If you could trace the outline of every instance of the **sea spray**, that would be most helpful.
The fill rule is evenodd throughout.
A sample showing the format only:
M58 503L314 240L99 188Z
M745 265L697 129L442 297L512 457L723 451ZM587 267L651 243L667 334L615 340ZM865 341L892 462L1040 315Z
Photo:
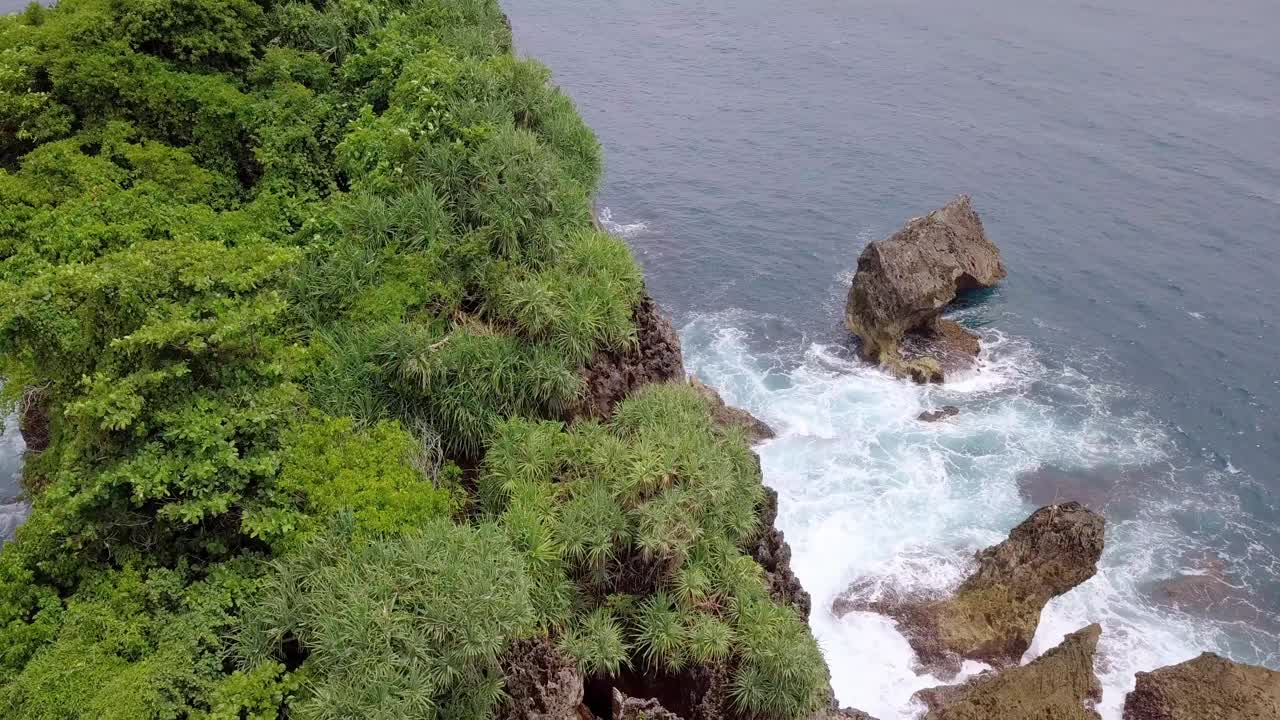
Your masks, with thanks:
M780 495L779 523L793 549L793 568L813 597L812 625L828 659L838 700L886 720L915 718L923 708L909 700L914 691L941 683L937 677L915 674L913 652L888 618L868 613L852 613L838 620L830 613L831 600L854 580L868 578L908 589L947 591L966 576L974 551L998 542L1035 508L1018 493L1017 477L1039 467L1169 469L1128 474L1135 486L1123 488L1129 499L1108 513L1107 547L1097 576L1048 605L1025 661L1035 657L1090 621L1105 628L1096 668L1105 690L1100 710L1106 720L1117 720L1135 672L1184 660L1207 648L1254 662L1266 662L1265 646L1277 640L1267 629L1209 620L1156 605L1150 599L1150 583L1176 569L1186 554L1206 550L1223 535L1188 535L1173 504L1186 503L1168 490L1188 482L1188 471L1169 462L1182 456L1157 421L1145 415L1130 390L1099 382L1098 358L1082 355L1044 359L1027 343L986 329L978 370L944 386L916 387L859 362L841 343L783 342L764 336L780 319L735 311L694 317L682 330L687 367L721 391L726 401L744 407L773 425L780 437L759 447L765 479ZM1228 518L1225 526L1242 526L1234 508L1207 491L1197 499L1197 513ZM958 405L960 414L941 423L920 423L918 413L943 404ZM963 675L985 669L980 663L967 662Z

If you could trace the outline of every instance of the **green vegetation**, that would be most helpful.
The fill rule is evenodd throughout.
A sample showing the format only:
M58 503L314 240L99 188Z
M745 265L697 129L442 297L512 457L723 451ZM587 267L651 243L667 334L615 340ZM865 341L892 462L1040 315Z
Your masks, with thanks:
M822 660L801 618L769 600L757 564L741 551L756 531L759 472L742 438L713 427L706 406L686 388L661 387L638 393L607 422L559 423L582 393L580 367L599 350L635 347L632 311L644 288L625 244L590 227L590 197L601 175L599 145L543 67L510 54L510 35L495 0L65 0L0 20L0 372L11 402L35 388L50 414L50 446L28 462L27 477L40 479L30 520L0 555L0 715L18 718L346 718L484 718L503 694L498 659L512 640L549 635L588 672L676 672L693 663L723 663L732 671L734 708L744 717L800 718L822 701Z

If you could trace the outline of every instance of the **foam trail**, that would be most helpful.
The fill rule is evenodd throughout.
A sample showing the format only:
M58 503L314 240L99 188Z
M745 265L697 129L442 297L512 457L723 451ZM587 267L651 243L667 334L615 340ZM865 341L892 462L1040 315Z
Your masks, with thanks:
M751 328L765 319L737 312L695 317L682 331L688 368L721 390L726 401L745 407L771 424L780 435L759 448L766 482L780 493L779 525L793 548L793 568L813 597L812 625L829 663L838 700L886 720L915 718L921 709L909 701L915 690L939 684L937 678L915 675L911 648L886 618L863 612L837 619L829 612L830 602L856 578L885 577L899 585L946 590L965 576L974 551L999 541L1035 508L1019 495L1016 477L1039 466L1150 468L1175 452L1159 425L1141 414L1113 414L1111 401L1126 390L1093 380L1085 363L1047 367L1025 343L987 331L979 371L946 385L920 388L850 359L845 349L812 342L784 350L753 348ZM1184 660L1205 649L1236 650L1225 626L1152 606L1142 584L1177 567L1180 557L1206 545L1189 537L1172 521L1177 509L1154 501L1109 518L1107 546L1098 576L1048 605L1026 661L1055 645L1066 634L1096 620L1104 627L1097 670L1104 687L1102 717L1117 720L1134 672ZM945 403L960 406L960 415L944 423L920 423L916 414ZM1141 498L1170 479L1156 477L1132 481L1152 486L1132 488ZM1204 494L1190 502L1221 506L1207 477ZM1276 645L1276 635L1254 630L1256 646ZM1232 517L1233 508L1219 507L1222 517ZM967 663L966 673L982 669L977 663ZM1258 663L1266 657L1238 658Z
M631 239L647 231L648 227L645 222L621 223L615 221L611 210L608 206L600 208L598 215L598 219L602 227L611 234L627 239Z

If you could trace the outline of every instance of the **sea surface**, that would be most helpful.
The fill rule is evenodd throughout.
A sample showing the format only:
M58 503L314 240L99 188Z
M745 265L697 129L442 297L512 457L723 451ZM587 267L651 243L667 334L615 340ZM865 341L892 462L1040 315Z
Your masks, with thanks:
M1115 720L1137 671L1180 662L1206 650L1280 669L1280 127L1280 5L1271 0L978 0L962 4L938 0L702 0L505 0L519 52L547 62L605 146L608 177L597 201L607 226L627 239L647 270L648 287L681 327L688 367L780 431L760 449L766 482L781 493L779 524L793 547L795 569L815 599L812 623L831 667L838 699L887 720L917 716L909 696L938 679L914 673L912 651L886 618L859 612L838 620L828 611L832 598L860 577L917 588L946 588L963 578L975 550L999 541L1040 503L1083 491L1108 519L1107 547L1097 576L1048 605L1027 661L1090 621L1105 628L1096 668L1104 684L1102 714ZM855 360L841 322L844 300L860 249L960 193L969 193L1009 267L1009 280L955 312L986 341L979 370L944 387L914 387ZM1196 573L1220 576L1230 585L1220 606L1207 611L1169 607L1157 584ZM947 423L923 424L915 415L947 403L962 411Z

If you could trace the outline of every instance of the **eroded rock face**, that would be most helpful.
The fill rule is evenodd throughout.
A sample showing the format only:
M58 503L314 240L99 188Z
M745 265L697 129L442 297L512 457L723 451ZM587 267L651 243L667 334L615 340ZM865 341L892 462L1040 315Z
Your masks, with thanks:
M1206 653L1184 663L1136 674L1136 688L1125 698L1123 720L1275 720L1280 717L1280 673L1265 668L1232 662L1212 653Z
M645 294L633 309L633 318L637 332L636 348L626 353L599 351L583 369L584 391L581 402L569 412L570 418L584 417L607 418L615 405L641 386L652 383L676 380L683 382L685 375L679 338L670 321L651 297Z
M615 689L613 691L612 720L684 720L679 716L665 709L657 700L632 698Z
M743 409L727 405L718 392L694 376L689 381L691 385L708 403L712 409L713 417L718 424L727 427L740 428L745 432L749 442L756 443L776 437L776 433L770 426L747 411Z
M803 587L791 568L791 551L782 532L776 529L775 524L777 513L777 492L766 485L760 511L760 533L748 549L749 553L764 570L766 582L771 598L778 603L791 606L807 621L811 610L811 597Z
M501 663L505 678L505 688L508 698L494 716L499 720L579 720L583 715L584 679L574 663L562 655L545 639L516 641L504 656ZM591 714L586 712L585 717L590 718Z
M838 616L854 610L868 610L893 617L917 654L920 663L930 671L955 675L963 658L978 660L1000 668L1016 664L1033 639L1042 608L1050 599L1064 593L1093 576L1103 549L1104 519L1076 502L1043 507L1014 529L1006 540L976 554L977 568L950 597L940 598L889 592L869 601L860 599L867 583L857 581L831 607Z
M845 316L846 326L862 340L862 356L921 382L940 382L947 371L967 365L978 352L977 338L954 322L939 320L944 308L962 291L993 286L1007 275L997 247L988 239L968 196L960 196L924 217L913 219L888 239L869 243L861 254L847 300Z
M915 696L928 706L927 720L1099 720L1094 704L1101 699L1101 687L1094 672L1093 661L1102 627L1094 624L1067 636L1063 642L1026 666L1015 667L999 672L989 671L959 685L920 690Z

